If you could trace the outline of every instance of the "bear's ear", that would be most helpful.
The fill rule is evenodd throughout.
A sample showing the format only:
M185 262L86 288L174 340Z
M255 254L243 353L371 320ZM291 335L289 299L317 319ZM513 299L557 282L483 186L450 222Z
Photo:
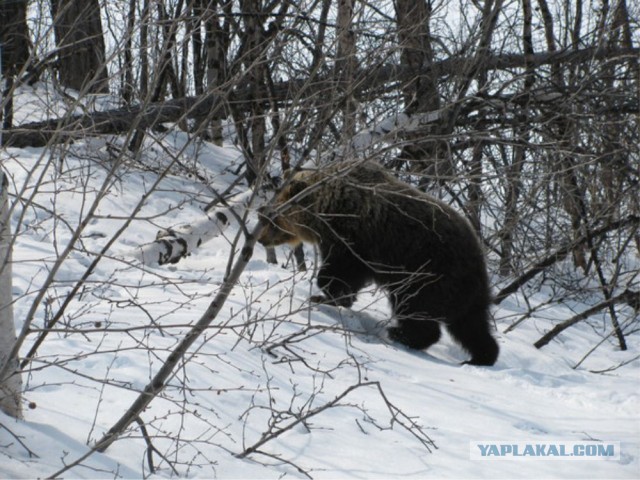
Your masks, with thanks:
M288 187L288 198L292 198L307 188L308 188L309 184L304 180L294 178L291 182Z
M290 178L296 173L296 169L289 168L289 169L283 171L283 173L282 177L284 181L286 181Z

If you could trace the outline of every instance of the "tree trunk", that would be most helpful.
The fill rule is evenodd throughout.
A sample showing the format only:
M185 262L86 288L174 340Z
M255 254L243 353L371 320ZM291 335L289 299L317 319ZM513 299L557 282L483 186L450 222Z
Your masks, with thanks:
M26 21L26 8L27 0L23 1L0 1L0 60L1 62L0 71L3 75L14 74L21 70L26 64L29 57L29 48L28 33Z
M4 99L3 108L0 112L0 123L5 130L11 128L13 120L13 96L14 78L27 64L29 57L29 49L28 32L26 22L26 2L4 2L0 3L0 88L2 84L1 80L5 79L4 89L0 93L0 99Z
M140 25L139 40L140 46L139 50L140 66L140 77L139 82L140 98L146 101L149 88L149 58L148 54L149 42L148 34L150 19L151 18L149 0L144 0L143 5L143 9L141 14Z
M100 15L100 6L98 0L52 0L52 11L54 22L54 29L58 50L58 61L59 81L63 86L80 91L90 93L109 93L108 74L105 63L105 46Z
M261 0L245 0L240 3L242 11L245 30L244 35L246 47L243 53L243 62L251 99L249 116L245 118L236 110L234 114L236 122L243 121L247 136L245 148L248 153L247 158L247 178L250 184L256 180L266 159L266 135L265 104L267 100L267 94L265 86L265 67L264 69L266 45L264 20L261 14L263 6Z
M227 53L229 45L230 31L230 19L232 16L232 2L227 2L214 8L209 3L204 10L205 16L206 80L206 86L209 91L214 91L226 82L227 70ZM216 145L222 146L223 140L222 115L216 115L212 117L207 129L208 135ZM224 18L223 24L218 20L218 15Z
M355 35L352 24L354 12L353 0L339 0L338 5L337 33L338 39L338 51L336 63L336 67L338 77L337 82L340 89L340 97L344 98L343 115L343 127L342 131L343 139L341 143L346 144L355 135L356 129L356 112L357 106L355 101L353 84L356 67L356 52Z
M134 64L133 60L134 56L133 49L133 36L135 27L136 15L135 17L137 0L130 0L127 21L127 27L125 35L124 60L123 71L121 75L122 80L121 91L122 100L125 104L129 104L133 100L135 91L134 84Z
M13 317L12 292L11 245L12 241L7 190L8 180L4 172L0 171L0 371L5 370L4 366L8 364L8 375L0 378L0 409L9 415L16 418L22 418L22 380L18 368L18 359L6 357L12 350L16 337Z
M440 97L437 86L437 74L432 70L427 74L419 74L427 67L433 64L433 50L431 42L430 22L431 16L431 3L424 0L396 0L395 5L398 34L398 42L401 49L401 63L403 68L407 70L408 75L403 87L404 105L405 113L411 115L436 111L440 108ZM403 148L398 160L411 162L410 169L423 172L427 175L437 179L451 176L453 172L446 141L432 139L441 133L438 125L428 127L427 132L421 132L412 143Z
M499 234L500 238L500 254L499 272L501 276L506 277L514 271L514 266L512 261L513 245L515 230L519 222L519 201L522 188L522 174L527 155L525 144L529 142L529 104L531 91L535 81L534 69L527 63L522 96L522 102L524 107L520 113L518 123L514 130L514 140L523 143L517 143L513 149L513 161L505 167L505 188L506 192L504 221ZM533 13L530 0L522 0L523 16L523 33L522 38L523 50L526 56L530 57L534 54L532 33L533 29Z

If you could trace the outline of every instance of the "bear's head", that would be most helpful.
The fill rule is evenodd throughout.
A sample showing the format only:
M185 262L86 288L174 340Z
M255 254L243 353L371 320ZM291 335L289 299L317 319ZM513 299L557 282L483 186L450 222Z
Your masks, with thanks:
M309 220L311 213L309 208L313 201L313 192L308 188L314 183L309 172L297 172L290 178L282 189L277 194L271 206L260 208L258 212L261 220L265 225L258 238L258 242L267 247L281 245L286 243L295 246L303 242L312 243L318 243L318 236L314 231Z

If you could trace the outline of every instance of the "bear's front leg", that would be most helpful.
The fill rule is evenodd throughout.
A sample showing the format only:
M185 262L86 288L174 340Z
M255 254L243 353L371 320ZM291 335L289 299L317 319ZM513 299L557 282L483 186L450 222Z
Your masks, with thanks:
M345 302L344 299L339 299L331 298L327 296L323 295L312 295L309 299L310 303L319 304L323 304L335 306L339 306L350 307L353 303L353 301L349 302Z
M317 281L318 285L323 292L324 296L314 295L310 300L315 303L331 304L336 306L351 307L356 299L356 295L360 289L364 287L368 281L369 276L366 270L360 262L347 255L337 257L332 254L329 259L325 260L319 270Z
M324 276L319 273L317 281L319 287L323 291L324 295L314 295L309 299L313 303L327 304L336 306L351 307L356 299L355 293L341 280L334 277L328 277Z

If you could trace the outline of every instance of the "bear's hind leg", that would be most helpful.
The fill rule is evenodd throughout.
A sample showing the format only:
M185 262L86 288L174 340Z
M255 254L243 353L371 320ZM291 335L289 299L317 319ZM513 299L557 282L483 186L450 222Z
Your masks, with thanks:
M425 310L422 304L422 299L420 294L411 288L413 284L403 284L401 288L395 288L389 292L389 298L394 316L397 320L398 325L387 329L388 335L391 340L399 342L412 349L423 350L434 344L440 339L441 333L439 322L434 320Z
M394 341L401 343L410 348L421 350L425 349L438 341L441 335L439 322L427 320L398 320L399 325L394 327L389 327L388 332L389 338Z
M457 321L447 325L447 329L454 339L471 354L471 359L464 364L491 366L496 362L499 352L499 347L490 330L490 326L487 317L486 312L482 318L467 318L462 321Z

